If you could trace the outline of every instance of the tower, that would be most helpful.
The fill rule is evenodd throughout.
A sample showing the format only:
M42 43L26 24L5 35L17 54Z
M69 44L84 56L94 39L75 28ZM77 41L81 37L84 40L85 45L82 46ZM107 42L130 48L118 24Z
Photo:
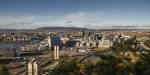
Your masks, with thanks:
M90 47L90 43L88 41L86 44L86 47Z
M82 37L84 37L85 32L83 28L82 33Z
M91 39L91 34L92 34L89 30L88 37L89 42Z
M83 43L80 43L80 47L83 47Z
M79 48L79 42L76 42L76 47Z
M49 35L48 40L49 49L51 49L51 39Z
M27 65L28 67L28 75L38 75L38 66L36 62L34 61L29 61Z
M54 46L54 59L59 59L59 46Z
M54 59L57 59L57 48L58 47L54 46Z
M93 46L96 47L96 42L93 42Z
M27 65L28 67L28 75L32 75L32 63L30 62L29 61Z
M55 58L59 59L59 46L55 46L57 47L57 57Z
M36 62L33 62L33 75L38 75L38 67Z

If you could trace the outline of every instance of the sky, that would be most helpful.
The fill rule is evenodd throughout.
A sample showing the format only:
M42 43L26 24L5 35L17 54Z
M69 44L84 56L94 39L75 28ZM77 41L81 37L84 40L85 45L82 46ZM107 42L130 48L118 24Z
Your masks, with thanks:
M63 27L79 27L96 28L118 25L123 26L142 25L140 26L150 25L150 0L0 0L0 29L4 28L5 29L9 28L12 29L23 29L43 27L51 26L58 27L56 26Z

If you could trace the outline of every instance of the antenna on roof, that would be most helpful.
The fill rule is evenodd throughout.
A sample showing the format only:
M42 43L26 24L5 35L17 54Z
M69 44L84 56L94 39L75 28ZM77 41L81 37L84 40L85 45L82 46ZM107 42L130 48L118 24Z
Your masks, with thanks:
M138 32L140 32L140 25L138 23Z

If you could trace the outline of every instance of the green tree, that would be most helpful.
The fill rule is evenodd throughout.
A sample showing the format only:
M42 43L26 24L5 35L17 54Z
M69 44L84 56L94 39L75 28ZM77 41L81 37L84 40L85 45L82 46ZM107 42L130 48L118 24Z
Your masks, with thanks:
M86 75L127 75L134 74L134 69L132 64L129 60L128 58L119 57L111 56L100 56L101 60L102 61L100 61L94 65L92 64L86 67L84 73L85 71Z
M8 68L4 65L0 65L0 75L10 75Z
M66 59L68 60L64 60L60 61L60 62L52 72L50 72L50 75L80 75L79 66L76 64L78 64L77 59Z
M149 32L149 36L148 37L149 39L145 41L145 45L149 48L150 48L150 29Z

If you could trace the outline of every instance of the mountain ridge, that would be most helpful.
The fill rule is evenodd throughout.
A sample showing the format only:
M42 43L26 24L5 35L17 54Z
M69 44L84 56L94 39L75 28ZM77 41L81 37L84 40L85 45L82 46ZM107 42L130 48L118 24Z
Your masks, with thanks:
M102 30L107 31L105 30L111 31L124 30L128 31L135 30L150 30L150 28L145 28L147 29L141 28L137 28L133 26L134 27L129 27L131 26L127 27L129 26L125 27L119 26L121 27L117 26L115 26L112 28L107 27L109 28L99 28L95 29L85 28L71 27L41 27L33 29L0 29L0 32L48 32L52 31L56 32L60 32L75 31L82 31L83 29L89 31L104 31Z

